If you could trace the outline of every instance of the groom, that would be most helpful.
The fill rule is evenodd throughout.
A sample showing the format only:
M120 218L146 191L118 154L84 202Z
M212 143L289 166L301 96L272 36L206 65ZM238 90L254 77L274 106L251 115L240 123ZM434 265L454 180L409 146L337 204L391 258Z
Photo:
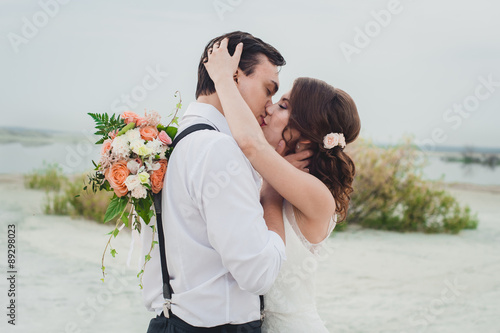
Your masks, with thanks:
M285 65L285 60L275 48L250 34L237 31L215 38L207 44L199 63L196 95L197 101L189 105L180 123L175 149L170 158L164 184L161 208L164 233L167 265L172 291L171 303L164 300L161 264L158 246L152 252L143 277L143 294L146 307L158 315L150 321L148 332L260 332L260 296L270 289L285 258L284 233L281 204L277 198L261 203L274 209L276 218L266 226L259 197L261 180L232 137L213 83L204 67L204 61L214 45L227 37L229 41L228 48L232 54L240 41L244 44L238 71L234 78L243 97L261 124L266 114L266 107L272 104L272 96L277 92L279 85L278 73L279 67ZM151 244L150 228L143 225L143 244ZM195 124L210 125L206 129L193 132L179 140ZM150 249L143 249L145 255Z

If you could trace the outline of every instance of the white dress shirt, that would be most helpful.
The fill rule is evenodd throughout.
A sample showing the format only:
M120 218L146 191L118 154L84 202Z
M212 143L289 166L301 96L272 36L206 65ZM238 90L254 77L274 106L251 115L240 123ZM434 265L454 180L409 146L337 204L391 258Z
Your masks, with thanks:
M224 116L212 105L194 102L190 104L179 125L179 133L189 126L198 123L210 124L219 131L203 130L188 135L179 142L169 160L163 190L162 209L168 267L173 291L171 312L193 326L210 327L225 324L237 324L260 320L259 295L267 292L272 285L286 256L284 243L278 234L267 229L259 196L261 181L259 174L255 171L234 140ZM156 245L143 275L143 294L146 307L160 315L163 307L162 283L159 250ZM142 234L143 242L143 255L147 254L151 241L151 229L143 224Z

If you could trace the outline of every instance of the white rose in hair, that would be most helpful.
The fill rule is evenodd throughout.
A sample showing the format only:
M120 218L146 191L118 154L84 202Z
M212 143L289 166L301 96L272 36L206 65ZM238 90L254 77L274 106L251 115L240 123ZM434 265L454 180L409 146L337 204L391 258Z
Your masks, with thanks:
M324 144L324 148L329 149L330 149L338 145L339 143L340 137L338 133L330 133L325 136L323 142Z

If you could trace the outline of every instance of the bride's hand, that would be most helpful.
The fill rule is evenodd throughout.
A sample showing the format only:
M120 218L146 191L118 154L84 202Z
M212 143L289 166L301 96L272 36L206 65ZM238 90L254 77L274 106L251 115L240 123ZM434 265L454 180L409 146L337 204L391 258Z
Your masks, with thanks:
M299 150L298 148L295 153L286 155L286 146L284 140L280 140L276 151L291 164L300 170L309 173L308 167L310 163L310 158L312 155L312 151L307 149ZM281 195L265 180L263 180L263 184L261 190L261 197L265 197L265 198L278 201L282 199Z
M300 149L296 148L295 153L290 154L286 155L285 146L285 140L280 140L278 147L276 151L291 164L300 170L309 173L308 167L310 163L310 159L313 154L312 150L306 148Z
M208 60L204 64L207 71L210 77L214 82L216 84L223 80L233 80L233 76L237 71L243 47L243 43L239 43L236 47L233 56L230 55L227 48L228 42L228 38L224 38L220 43L215 43L213 47L208 52Z

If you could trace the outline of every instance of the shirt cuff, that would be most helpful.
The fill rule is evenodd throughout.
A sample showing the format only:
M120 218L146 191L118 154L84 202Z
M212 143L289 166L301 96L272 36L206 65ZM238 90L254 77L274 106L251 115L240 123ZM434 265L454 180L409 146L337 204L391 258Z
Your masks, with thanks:
M275 247L278 251L279 252L282 259L284 260L288 259L286 257L285 243L284 243L282 238L274 231L269 230L270 232L270 242L272 242L275 246Z

